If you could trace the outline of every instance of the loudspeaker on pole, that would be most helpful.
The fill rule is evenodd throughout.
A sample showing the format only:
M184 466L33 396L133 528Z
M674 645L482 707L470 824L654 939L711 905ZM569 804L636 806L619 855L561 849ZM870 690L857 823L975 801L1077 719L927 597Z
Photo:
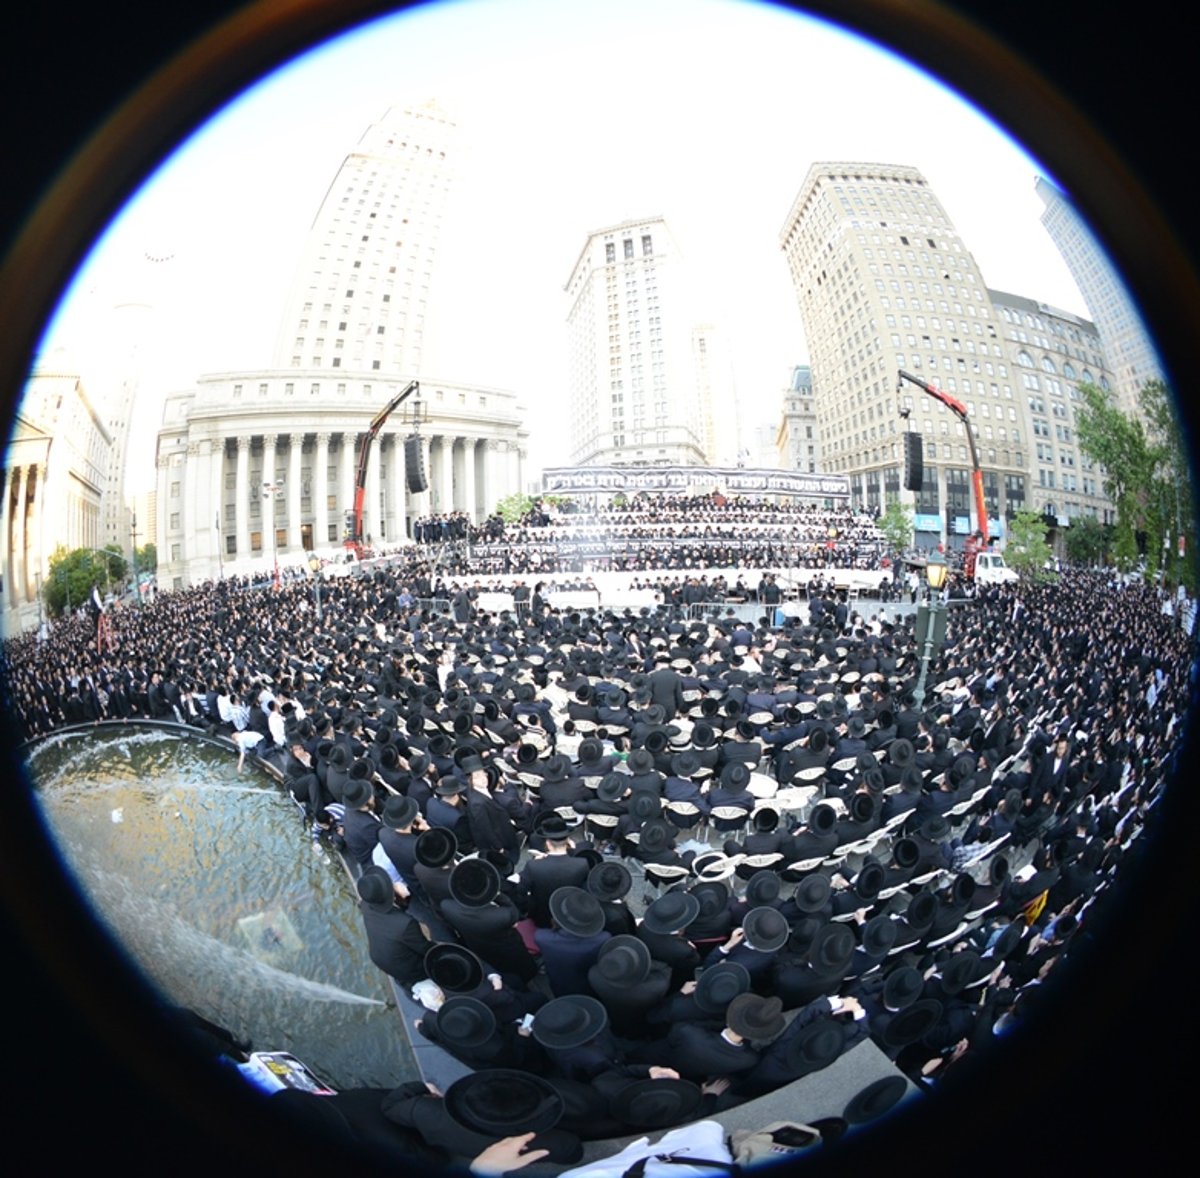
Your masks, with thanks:
M428 484L424 468L422 448L419 435L414 433L405 439L405 450L406 484L409 492L415 494L422 493L428 489Z
M919 491L923 484L923 438L919 433L906 432L905 440L904 486L906 490Z

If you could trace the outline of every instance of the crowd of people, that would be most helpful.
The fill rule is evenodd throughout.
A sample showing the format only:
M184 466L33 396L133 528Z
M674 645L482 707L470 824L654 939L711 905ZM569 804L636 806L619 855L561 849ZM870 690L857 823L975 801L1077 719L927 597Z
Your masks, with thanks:
M591 510L572 504L569 511L536 502L520 520L508 526L496 515L477 527L469 524L462 512L416 519L413 536L418 544L458 545L462 551L448 558L455 574L514 575L596 570L643 571L666 569L757 568L779 566L816 569L837 568L876 569L887 554L874 515L847 507L830 509L809 504L775 504L759 498L731 498L715 494L692 497L640 496Z
M674 621L669 610L556 610L550 597L528 612L485 612L468 593L448 616L425 610L405 564L327 584L320 618L304 583L251 591L227 583L160 594L148 607L111 613L111 645L97 650L94 619L81 615L56 627L49 639L9 638L4 647L5 702L31 736L96 719L168 719L198 726L274 763L305 814L304 840L337 844L354 867L372 961L429 1006L416 1029L487 1077L506 1068L532 1115L505 1122L497 1091L477 1087L474 1120L416 1080L378 1097L376 1112L397 1131L454 1157L470 1158L512 1131L568 1163L582 1141L692 1122L816 1072L868 1038L916 1085L935 1085L1021 1021L1055 968L1091 937L1127 855L1151 820L1180 748L1191 690L1191 641L1148 585L1116 586L1101 574L1066 570L1054 584L988 587L951 612L948 640L930 663L924 707L915 707L920 651L912 623L825 599L796 619ZM863 1099L885 1105L899 1094L883 1086Z

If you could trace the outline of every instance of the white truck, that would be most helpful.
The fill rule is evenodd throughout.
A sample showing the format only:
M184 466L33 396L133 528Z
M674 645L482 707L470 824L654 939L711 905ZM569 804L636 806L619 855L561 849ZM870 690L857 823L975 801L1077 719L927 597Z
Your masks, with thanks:
M997 552L988 551L976 554L974 566L974 580L980 585L1014 583L1019 581L1018 574L1007 566L1002 555Z

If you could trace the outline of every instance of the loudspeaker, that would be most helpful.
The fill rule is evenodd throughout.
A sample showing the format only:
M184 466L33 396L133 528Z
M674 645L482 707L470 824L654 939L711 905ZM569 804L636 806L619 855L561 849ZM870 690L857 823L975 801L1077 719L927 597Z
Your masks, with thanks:
M422 449L419 435L413 434L405 438L405 451L406 481L408 492L415 494L422 493L428 489L428 484L424 468Z
M905 437L905 451L904 486L906 490L919 491L923 484L923 439L921 434L914 432L906 432Z

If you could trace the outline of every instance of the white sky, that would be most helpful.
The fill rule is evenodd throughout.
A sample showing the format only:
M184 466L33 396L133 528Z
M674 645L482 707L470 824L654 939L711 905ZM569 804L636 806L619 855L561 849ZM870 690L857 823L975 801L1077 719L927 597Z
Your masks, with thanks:
M1051 174L964 101L914 67L853 36L769 5L725 0L455 0L387 18L314 51L247 92L183 146L142 189L101 241L65 298L43 349L65 347L89 385L100 387L113 304L126 299L153 302L155 318L145 398L137 411L128 489L152 485L153 433L161 417L156 395L188 386L199 374L267 366L303 239L331 179L365 128L397 101L434 97L456 115L464 151L437 258L426 333L424 376L512 388L529 409L532 466L560 463L566 428L565 296L561 288L589 231L629 218L663 214L688 262L709 320L722 328L733 358L743 441L757 423L775 422L792 364L807 362L807 346L777 234L811 162L835 160L912 164L922 170L991 285L1086 315L1084 302L1040 222L1034 176Z

